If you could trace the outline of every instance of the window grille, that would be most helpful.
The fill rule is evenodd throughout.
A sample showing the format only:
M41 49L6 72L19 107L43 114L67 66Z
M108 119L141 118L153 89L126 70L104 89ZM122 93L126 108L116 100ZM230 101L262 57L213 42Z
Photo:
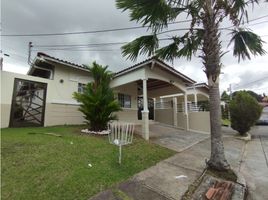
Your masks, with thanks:
M121 107L124 108L131 108L131 96L129 95L124 94L120 93L118 93L118 101Z
M86 85L87 84L79 83L78 84L78 93L84 93L84 92Z

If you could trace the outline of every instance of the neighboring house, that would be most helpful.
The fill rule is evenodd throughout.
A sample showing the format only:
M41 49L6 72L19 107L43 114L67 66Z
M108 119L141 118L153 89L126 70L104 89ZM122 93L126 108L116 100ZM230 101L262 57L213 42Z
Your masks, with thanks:
M116 73L110 85L114 90L116 96L123 110L117 113L120 121L132 122L143 125L144 138L149 139L149 124L155 121L189 130L201 132L210 132L209 113L204 110L199 102L203 102L208 100L208 86L204 83L198 84L190 78L184 75L157 58L151 58ZM85 85L92 80L89 70L85 67L56 58L43 53L38 53L32 64L30 69L26 75L17 74L1 71L1 127L30 126L28 125L47 126L66 124L82 124L84 121L82 113L77 110L79 105L72 97L74 91L82 92Z

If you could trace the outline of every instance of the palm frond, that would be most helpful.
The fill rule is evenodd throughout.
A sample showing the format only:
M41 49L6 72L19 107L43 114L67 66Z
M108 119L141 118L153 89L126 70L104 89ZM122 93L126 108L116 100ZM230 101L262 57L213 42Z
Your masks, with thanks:
M250 54L250 53L254 55L254 56L259 55L263 55L267 52L263 49L263 42L260 37L256 34L250 31L245 30L241 29L237 29L239 30L234 30L232 33L232 37L230 42L228 46L232 43L234 43L233 55L236 57L238 57L238 60L239 62L241 57L243 60L247 59L251 59Z
M178 51L177 57L185 57L189 60L191 60L192 55L196 53L199 47L201 47L203 39L204 31L203 29L198 29L198 30L191 34L192 35L187 34L183 37L185 38L183 43L183 47Z
M147 54L149 56L153 55L155 51L158 47L159 46L159 42L157 37L154 33L154 35L149 35L140 37L129 43L123 46L122 47L122 53L124 57L127 56L127 59L134 60L139 56L137 55L143 55Z
M174 0L120 0L116 0L116 4L117 8L121 9L124 11L129 10L130 12L130 20L139 22L144 26L149 26L155 31L163 30L161 29L168 26L168 22L173 21L175 20L178 15L179 14L185 11L185 9L183 9L185 3L187 5L188 1L182 0L172 1ZM180 7L180 9L173 9L176 7Z
M170 44L157 50L156 52L156 56L161 59L169 61L173 61L177 56L179 47L178 48L179 43L175 42L174 42Z

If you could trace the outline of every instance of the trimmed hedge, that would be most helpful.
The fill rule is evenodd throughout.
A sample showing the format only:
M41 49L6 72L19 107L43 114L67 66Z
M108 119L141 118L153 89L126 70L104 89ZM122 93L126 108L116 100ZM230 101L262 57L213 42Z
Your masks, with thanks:
M259 105L255 98L254 98L246 92L244 91L238 91L233 100L231 100L230 105L231 123L231 127L242 135L246 134L250 129L256 122L260 117L262 110L262 106Z

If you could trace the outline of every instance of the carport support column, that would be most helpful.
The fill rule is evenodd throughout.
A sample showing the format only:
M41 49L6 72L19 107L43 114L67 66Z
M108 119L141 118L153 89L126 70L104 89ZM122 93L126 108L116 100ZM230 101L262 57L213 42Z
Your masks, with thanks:
M145 140L149 140L149 114L148 105L147 88L147 79L143 79L143 103L142 120L142 131L143 137Z
M197 101L198 103L197 97L197 93L195 87L194 89L194 97L195 109L197 109L198 106ZM196 111L197 111L198 110L196 110Z
M189 129L189 121L188 108L187 104L188 100L187 98L187 94L185 91L184 98L184 106L185 110L184 108L185 114L185 121L186 119L185 130L188 131Z
M177 115L177 97L173 97L173 124L176 128L178 126Z

